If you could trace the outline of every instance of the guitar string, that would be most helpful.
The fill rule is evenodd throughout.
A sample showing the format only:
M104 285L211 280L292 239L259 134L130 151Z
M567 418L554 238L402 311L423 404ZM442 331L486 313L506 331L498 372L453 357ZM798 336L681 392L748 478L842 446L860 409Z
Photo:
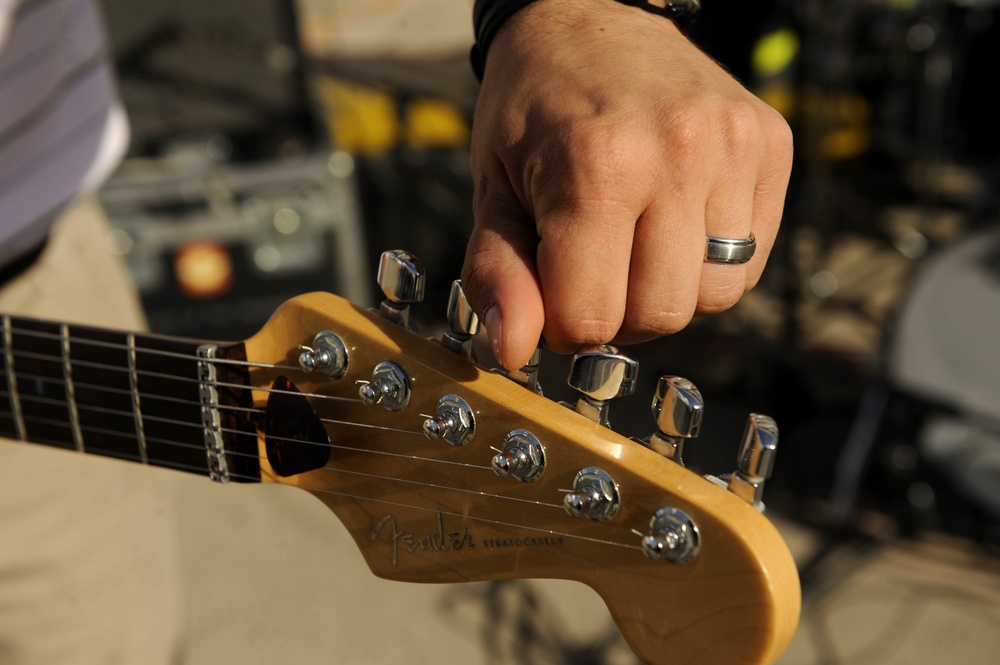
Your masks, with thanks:
M422 431L404 429L331 418L324 418L317 415L318 419L324 423L384 431L423 437ZM134 412L130 410L108 408L95 405L83 404L78 402L76 406L80 410L121 416L130 419L134 418ZM45 404L66 408L70 405L63 399L27 394L19 395L22 402ZM194 407L201 407L202 403L198 401L143 393L143 399L164 399L172 402ZM203 424L183 420L158 417L144 413L142 418L166 423L201 428ZM264 416L265 410L221 404L216 404L216 408L250 413ZM308 396L308 394L291 391L275 391L277 393ZM57 419L48 419L47 424L59 425L62 421ZM0 396L9 397L10 392L0 387ZM90 388L99 391L104 390L103 386L90 386ZM313 442L302 441L301 443L308 444ZM361 400L352 400L359 404ZM255 389L244 386L248 390ZM82 384L76 384L78 389Z
M506 527L531 531L567 538L634 550L643 551L641 546L615 541L568 533L526 525L442 510L438 508L431 508L387 500L361 496L345 492L320 488L297 485L295 486L308 491L354 499L426 512L437 513L449 516Z
M303 445L310 445L327 447L331 449L374 455L393 457L415 461L451 465L487 471L492 471L492 467L449 460L423 457L416 455L369 449L330 443L314 442L268 434L267 439ZM147 442L157 443L204 451L204 444L195 444L146 436ZM131 436L131 432L122 432L90 425L82 425L82 430L87 432L127 438ZM148 419L199 429L204 426L199 423L143 416ZM49 425L62 425L63 421L28 415L23 418L28 422ZM256 459L258 461L265 460L266 456L229 450L225 452L229 455ZM91 410L132 417L124 411L118 411L81 405L81 410ZM374 428L406 434L410 434L423 436L422 432L384 428L372 425L363 425L370 428ZM220 426L219 431L226 434L243 435L257 434ZM326 422L330 422L357 427L360 424L347 421L335 421L328 419L320 419ZM342 471L336 467L328 467L315 468L316 471L323 470ZM0 416L12 416L10 412L0 411ZM57 400L46 400L51 403L57 403ZM59 407L66 403L58 402Z
M496 498L546 507L562 509L563 505L534 500L523 499L515 497L495 494L468 489L451 487L400 478L388 478L382 475L344 469L333 467L324 467L320 470L343 473L382 480L391 480L398 483L411 484L418 486L455 492L472 494L490 498Z
M377 451L271 436L272 440L283 440L302 445L322 445L339 449L372 454L381 454L414 460L450 464L491 471L491 467L452 461L381 451ZM328 418L318 418L324 423L372 429L423 437L423 432ZM84 411L133 418L134 412L91 405L79 404L78 408ZM143 419L199 429L203 428L203 424L143 414ZM34 395L25 395L21 398L30 403L41 403L63 407L67 406L66 401ZM87 425L84 429L88 432L127 438L130 434ZM150 442L181 446L193 449L202 449L200 445L167 441L162 439L150 438ZM62 421L29 416L24 416L26 421L52 425L60 425ZM221 409L232 409L259 415L264 412L259 409L249 409L245 407L231 407L227 405L216 405ZM58 382L56 378L25 374L21 378L52 382ZM108 387L91 384L78 383L77 388L87 388L98 391L108 391ZM167 398L172 401L199 407L201 402L176 398ZM222 432L241 434L238 430L220 428ZM274 390L273 392L289 394L304 394L299 392ZM38 359L53 360L49 357L37 354L30 354ZM157 395L143 395L156 400L162 396ZM324 467L323 470L340 471L335 467ZM0 395L9 395L8 391L0 390ZM246 455L231 450L229 454ZM233 386L243 389L252 389L246 386ZM118 390L119 395L130 391ZM258 455L254 455L258 460L263 459ZM216 383L213 385L234 385Z
M360 397L346 397L277 389L268 387L261 387L218 381L211 382L200 380L196 377L176 376L147 371L137 371L141 376L173 380L185 383L204 385L210 385L216 387L243 389L268 393L291 395L298 395L323 400L356 403L361 403ZM64 380L61 376L57 377L40 375L28 373L17 373L19 380L26 380L39 381L47 383L62 384ZM74 381L74 385L78 388L86 388L98 391L109 391L109 387L83 382ZM142 397L158 397L154 394L140 391ZM46 360L62 363L61 359L48 356ZM128 371L120 368L110 367L105 368L119 371ZM127 391L129 395L132 391Z
M580 540L641 551L641 547L631 544L585 536L548 529L544 529L514 522L508 522L422 506L370 497L319 487L304 485L294 485L300 489L316 493L329 494L359 500L426 512L436 513L474 521L547 534L576 540ZM561 505L521 499L514 497L406 480L382 475L350 471L325 466L323 470L329 470L363 476L395 483L401 482L449 492L465 492L484 497L528 503L550 508L561 509ZM163 461L159 465L167 468L198 473L204 473L204 468L173 461ZM115 451L106 450L107 456L111 458L128 460L137 462L142 461L138 455ZM229 477L257 483L259 479L230 471ZM174 444L197 450L205 450L202 446L178 443ZM280 480L262 470L262 476L269 477L272 481L280 484ZM360 452L381 452L361 449L351 449ZM251 456L245 453L229 453L238 455ZM48 443L59 443L54 440Z
M382 454L419 461L454 464L482 470L492 471L491 467L452 461L381 451L373 451L364 449L271 436L271 440L284 440L298 444L315 445L322 445L337 449L373 454ZM423 437L423 432L327 418L319 418L325 423L387 431ZM134 418L133 412L79 403L78 408L84 411ZM203 424L160 417L144 414L143 419L199 429L203 428ZM28 402L48 404L63 407L67 406L66 401L34 395L26 395L22 398ZM86 432L123 437L129 437L127 433L91 426L84 426ZM194 449L202 449L199 445L168 441L155 438L149 438L150 442L179 446ZM61 421L29 416L24 416L26 421L54 425L58 425ZM259 414L264 413L259 409L248 409L244 407L229 407L225 405L217 405L221 409L233 408L241 411ZM25 375L21 378L55 382L54 378ZM90 384L78 384L78 387L86 387L99 391L106 390L106 387ZM200 406L200 402L172 398L172 401ZM220 428L222 432L241 434L238 430ZM335 467L324 467L320 470L343 471ZM291 391L274 391L291 394L302 394ZM243 455L248 454L230 451L230 454ZM556 505L540 502L530 502L542 505ZM448 489L441 486L426 485L440 489ZM6 391L0 390L0 395L8 395ZM254 455L258 460L263 459L258 455ZM154 399L159 397L151 394Z
M484 518L367 497L317 487L313 488L299 485L301 489L429 512L436 512L461 518L581 540L642 551L639 546L571 534ZM359 403L360 399L249 386L224 382L206 382L196 378L171 375L140 369L137 373L143 376L247 390L259 390L263 392L305 396L314 398ZM330 467L323 467L319 470L352 474L393 482L402 482L435 489L463 492L485 497L517 501L559 509L561 505L438 485ZM228 365L300 372L302 367L294 366L215 358L203 358L183 353L141 348L137 352L219 365ZM488 467L381 451L375 451L332 444L320 444L333 448L371 454L379 454L405 458L421 461L457 464L487 471ZM390 428L368 424L319 418L324 422L392 431L405 434L422 435L422 432ZM73 337L74 344L84 344L125 351L132 349L127 345ZM53 356L24 351L12 351L14 357L29 357L40 360L61 363L63 359ZM103 363L75 360L74 364L103 370L124 371L129 369ZM62 335L14 328L12 330L20 334L61 341ZM204 472L202 468L161 459L160 464L181 470L189 470L198 473ZM144 393L143 398L162 399L199 406L200 402ZM202 450L203 446L153 438L151 441L198 450ZM57 383L61 380L52 377L21 375L22 378ZM104 451L115 454L110 456L140 461L138 456L112 451ZM202 425L168 419L157 420L174 424L197 427ZM84 384L77 385L91 389L111 391L108 387ZM230 451L229 454L254 457L259 461L263 458L259 455ZM90 427L89 430L113 435L122 433ZM258 479L231 473L231 476L253 481ZM244 411L262 413L259 409L234 408ZM314 443L276 437L299 444ZM221 427L225 431L241 434L248 433ZM94 410L109 412L114 411L98 407ZM117 414L130 416L134 414L122 411ZM144 418L156 419L145 414ZM131 393L122 389L121 393ZM218 407L227 408L225 404Z

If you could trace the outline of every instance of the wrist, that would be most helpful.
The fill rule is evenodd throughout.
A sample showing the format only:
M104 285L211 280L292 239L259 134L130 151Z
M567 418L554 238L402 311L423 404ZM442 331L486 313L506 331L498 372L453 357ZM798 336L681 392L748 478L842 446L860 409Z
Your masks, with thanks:
M487 54L494 39L502 27L517 13L540 0L476 0L473 9L473 20L475 41L470 54L472 68L478 79L482 82ZM613 0L617 4L637 8L670 20L682 28L686 28L701 9L701 0ZM567 2L560 5L560 14L573 9L565 9L573 2ZM595 0L593 4L599 6L609 0Z

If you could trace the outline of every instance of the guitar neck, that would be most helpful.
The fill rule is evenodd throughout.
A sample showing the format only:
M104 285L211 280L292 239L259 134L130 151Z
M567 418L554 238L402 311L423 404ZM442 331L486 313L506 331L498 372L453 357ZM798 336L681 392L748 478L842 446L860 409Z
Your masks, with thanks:
M255 421L248 384L248 368L243 344L209 344L192 340L128 333L3 315L0 324L0 436L38 444L178 470L238 482L258 482L260 478Z

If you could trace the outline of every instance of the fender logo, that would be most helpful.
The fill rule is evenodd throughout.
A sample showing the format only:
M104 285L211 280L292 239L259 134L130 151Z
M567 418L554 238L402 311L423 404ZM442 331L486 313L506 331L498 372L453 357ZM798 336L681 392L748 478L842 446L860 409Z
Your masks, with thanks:
M376 541L384 530L388 536L388 540L392 546L392 566L398 566L400 550L411 553L418 550L443 552L454 551L476 547L468 528L464 528L460 531L445 532L443 514L438 510L437 515L437 531L422 535L418 535L400 528L394 515L388 514L379 520L374 527L371 534L371 540Z

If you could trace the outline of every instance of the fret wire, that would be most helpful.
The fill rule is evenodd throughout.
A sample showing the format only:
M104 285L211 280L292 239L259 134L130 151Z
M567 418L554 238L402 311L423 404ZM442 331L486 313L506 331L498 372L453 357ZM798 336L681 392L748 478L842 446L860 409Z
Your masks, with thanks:
M128 365L130 394L133 410L133 419L135 432L141 460L144 464L148 463L148 446L141 409L141 396L138 389L138 376L135 340L135 335L130 333L126 338L128 349Z
M216 358L209 361L216 364L274 369L302 371L300 366L286 365L220 358ZM165 357L192 360L196 360L197 356L188 354L144 347L136 347L137 352ZM117 343L74 337L74 343L95 346L117 350L127 350L129 346ZM16 328L12 328L13 331L26 336L32 336L43 339L59 339L59 336L55 334ZM163 338L173 342L186 341L181 339L173 338ZM154 336L148 336L149 339L158 339ZM121 331L107 330L113 333ZM197 344L192 339L192 344Z
M68 325L62 324L60 328L60 344L62 355L62 368L65 393L74 445L78 451L85 453L83 437L81 431L75 395L75 388L72 376L71 351Z
M3 316L4 365L7 377L8 401L10 402L15 429L18 439L26 440L26 429L24 424L19 392L17 388L17 380L14 368L11 320L10 316Z

